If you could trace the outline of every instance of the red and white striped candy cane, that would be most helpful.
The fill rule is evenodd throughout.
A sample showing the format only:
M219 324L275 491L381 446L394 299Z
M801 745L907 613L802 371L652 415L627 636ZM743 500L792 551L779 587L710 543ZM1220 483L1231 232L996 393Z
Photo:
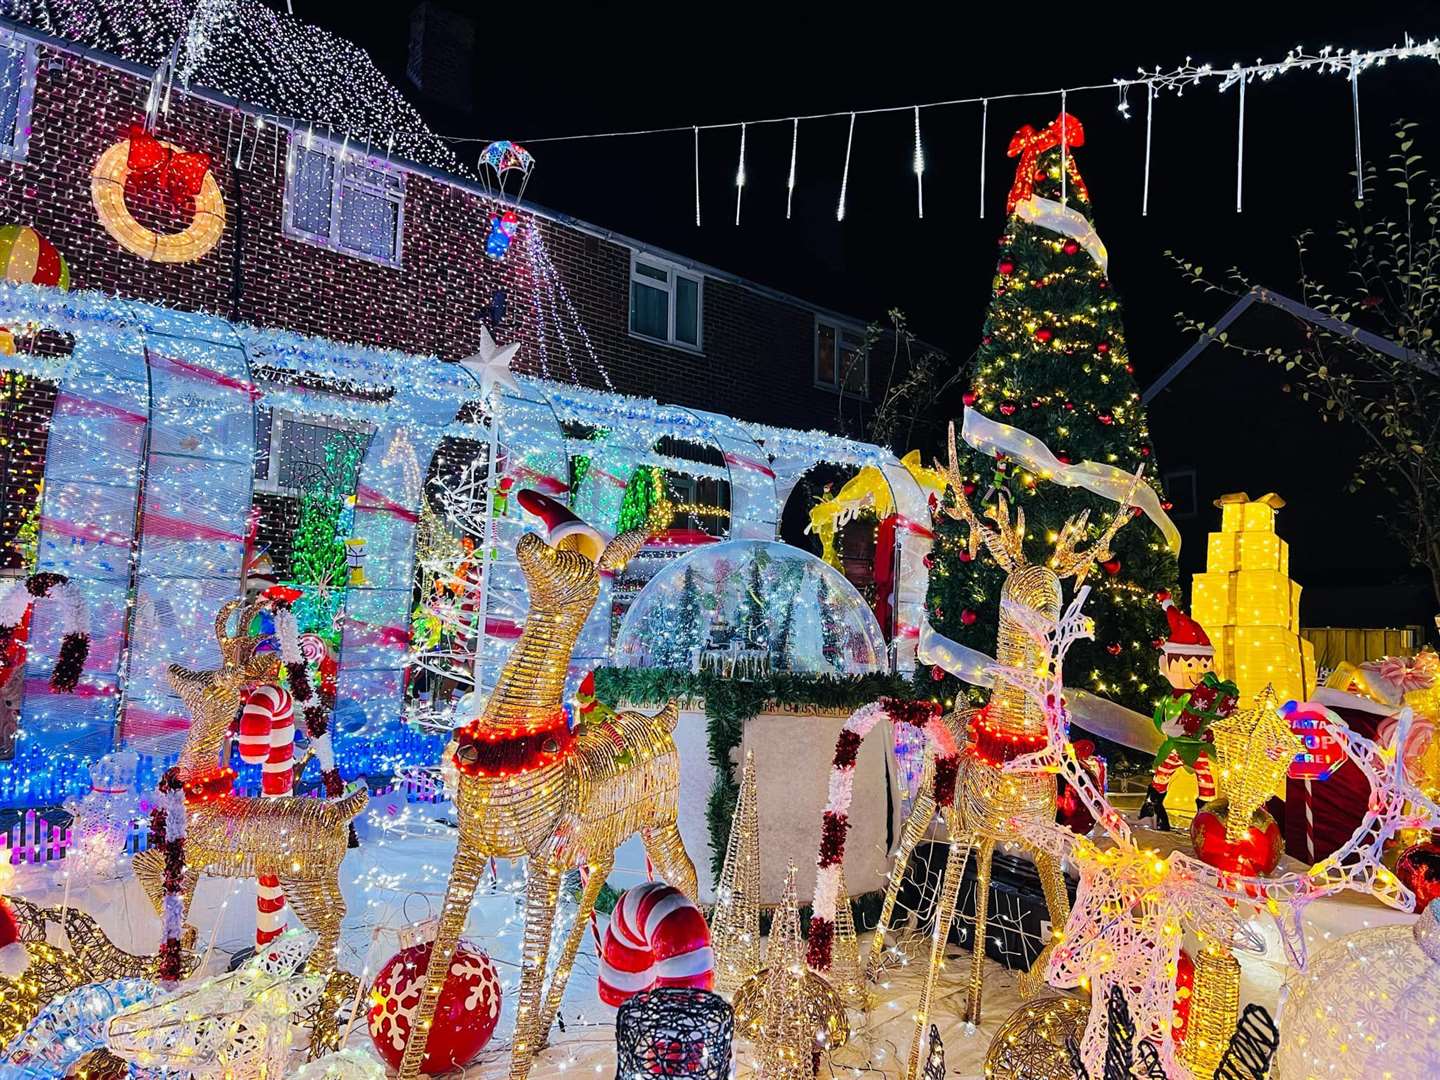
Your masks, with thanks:
M250 692L240 717L238 749L242 761L251 764L260 763L262 770L262 794L267 797L282 797L293 793L294 709L291 693L274 684L262 684ZM277 876L270 874L259 874L257 881L257 948L263 948L284 932L288 925L285 897Z

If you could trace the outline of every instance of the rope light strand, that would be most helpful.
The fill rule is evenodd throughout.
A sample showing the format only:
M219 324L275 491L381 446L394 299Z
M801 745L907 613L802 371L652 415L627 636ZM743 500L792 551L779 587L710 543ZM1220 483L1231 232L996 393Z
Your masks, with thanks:
M1061 202L1062 206L1068 205L1067 192L1068 150L1068 132L1067 91L1061 90L1060 120L1061 124L1060 139L1060 146L1061 160L1060 164Z
M923 219L923 185L924 161L920 127L920 108L916 105L914 112L914 143L912 167L917 181L917 218Z
M792 122L792 142L789 171L787 185L786 219L791 220L791 209L795 185L798 142L798 118Z
M982 220L985 215L986 159L986 151L988 131L988 99L982 101L982 120L979 155L979 216Z
M1147 83L1146 120L1144 169L1142 197L1142 216L1148 216L1148 206L1150 187L1152 136L1153 118L1155 103L1154 86Z
M1236 187L1236 213L1243 212L1243 154L1244 138L1246 81L1242 78L1239 83L1239 98L1237 144Z
M738 228L740 223L741 201L746 180L745 165L746 136L747 126L742 123L740 136L739 155L736 177L736 201L735 224Z
M1362 148L1358 88L1359 65L1353 52L1351 58L1350 76L1354 137L1356 185L1356 202L1364 202Z
M695 206L695 225L698 229L701 225L700 179L699 166L699 148L698 137L699 129L696 125L692 130L694 138L694 184Z
M849 128L844 166L836 217L838 221L843 221L845 217L848 182L848 173L850 164L856 113L852 112L850 115Z

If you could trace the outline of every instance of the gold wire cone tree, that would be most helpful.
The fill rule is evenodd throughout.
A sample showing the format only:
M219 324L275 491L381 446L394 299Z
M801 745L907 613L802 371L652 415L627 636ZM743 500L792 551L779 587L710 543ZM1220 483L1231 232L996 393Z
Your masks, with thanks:
M866 1009L868 996L865 986L860 960L858 937L842 867L837 897L834 938L831 967L827 978L849 1006Z
M755 1040L757 1053L756 1074L769 1080L813 1080L814 1032L811 1027L805 999L805 981L807 973L804 961L804 948L800 933L795 881L796 868L791 864L780 906L776 910L766 950L766 971L759 1004L759 1025Z
M756 775L752 751L747 751L720 879L716 887L716 904L711 923L711 942L716 964L715 991L726 996L733 995L742 983L760 970L760 916L759 907L760 865Z

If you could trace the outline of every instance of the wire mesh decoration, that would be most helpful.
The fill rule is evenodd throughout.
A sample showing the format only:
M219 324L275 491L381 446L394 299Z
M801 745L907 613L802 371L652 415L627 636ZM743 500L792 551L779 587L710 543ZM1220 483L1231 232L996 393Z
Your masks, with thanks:
M733 1010L720 996L707 991L689 988L659 988L639 993L620 1006L617 1019L617 1080L647 1080L654 1077L685 1077L689 1080L727 1080L732 1074Z

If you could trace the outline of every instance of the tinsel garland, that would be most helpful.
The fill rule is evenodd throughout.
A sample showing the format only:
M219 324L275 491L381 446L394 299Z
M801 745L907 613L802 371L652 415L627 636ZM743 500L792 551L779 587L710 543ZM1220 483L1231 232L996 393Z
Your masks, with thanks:
M859 748L864 738L882 718L919 728L925 733L936 758L936 801L947 806L953 801L959 752L949 728L944 723L939 706L931 702L884 698L859 709L848 718L837 739L827 790L827 803L822 816L815 890L808 937L807 964L818 972L828 971L832 962L836 910L849 823L848 812L853 800L854 777Z
M52 572L36 572L0 596L0 647L9 642L19 631L34 600L53 598L59 606L62 638L60 650L50 677L50 688L59 693L72 693L78 685L91 645L86 606L80 593L65 575Z
M185 857L186 820L184 787L177 767L171 767L160 781L156 804L151 811L151 846L159 848L165 856L162 883L162 941L160 946L157 976L162 982L179 980L183 974L181 939L183 931L184 907L182 892Z
M325 695L316 693L301 646L297 622L289 601L280 600L276 602L275 624L282 662L296 710L301 718L321 769L321 778L326 798L335 798L344 795L344 782L334 760L333 743L328 721L333 702L326 703ZM353 849L360 845L353 821L349 827L349 847Z
M554 715L546 726L538 730L522 732L503 737L481 728L477 721L457 731L457 747L454 758L457 769L469 775L493 777L514 775L552 764L565 756L573 745L574 735L569 729L565 714L563 709Z
M1042 750L1046 744L1046 737L1042 732L1031 735L1018 734L990 726L986 707L972 717L969 727L969 740L967 751L992 766L1000 766L1013 759Z

